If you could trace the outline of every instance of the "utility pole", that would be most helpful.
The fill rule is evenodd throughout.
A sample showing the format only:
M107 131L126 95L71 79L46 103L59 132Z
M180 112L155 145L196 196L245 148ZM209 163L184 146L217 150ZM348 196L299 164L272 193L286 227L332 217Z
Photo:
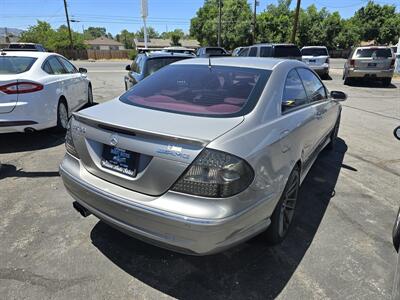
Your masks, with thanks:
M300 8L301 0L297 0L297 2L295 14L293 27L291 39L291 43L295 43L295 39L297 30L299 14Z
M68 27L70 43L70 48L73 49L73 41L71 32L69 16L68 15L67 3L66 0L64 0L64 5L66 17Z
M218 20L218 45L220 48L221 44L221 23L222 15L221 0L219 0L218 3L219 7Z
M258 0L254 0L254 5L253 22L253 33L252 37L253 41L253 45L256 41L256 8L259 4Z
M145 47L147 50L148 46L148 39L147 32L146 19L148 16L148 1L146 0L142 0L141 3L141 13L143 21L144 27L143 26L144 32L144 39Z

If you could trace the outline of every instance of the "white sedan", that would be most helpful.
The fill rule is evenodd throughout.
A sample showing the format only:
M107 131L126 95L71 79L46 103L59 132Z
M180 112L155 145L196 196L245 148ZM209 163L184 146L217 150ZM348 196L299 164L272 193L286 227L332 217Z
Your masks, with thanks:
M43 52L13 51L0 51L0 133L17 132L28 132L57 126L61 130L66 129L69 117L75 111L88 104L93 104L92 84L87 77L87 70L83 68L78 69L64 57L55 53Z

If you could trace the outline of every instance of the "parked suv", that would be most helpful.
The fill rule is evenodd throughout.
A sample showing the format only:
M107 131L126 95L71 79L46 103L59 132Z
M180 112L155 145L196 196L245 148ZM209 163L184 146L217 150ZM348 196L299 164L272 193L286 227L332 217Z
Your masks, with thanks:
M327 48L324 46L306 46L301 49L302 61L305 63L322 77L329 77L329 54Z
M132 63L131 65L127 65L125 69L130 72L124 77L125 86L125 90L129 89L138 82L165 66L177 61L195 57L191 54L178 53L160 52L147 52L143 53L140 53Z
M353 84L356 79L378 79L382 80L384 86L390 86L394 71L395 58L391 48L386 46L369 46L367 47L358 47L352 51L344 66L344 72L343 74L344 84Z
M292 44L257 44L243 49L239 52L238 56L259 57L267 57L284 58L301 60L302 56L300 50L296 45Z
M30 43L10 43L8 47L8 50L13 50L30 51L35 51L44 52L48 51L40 44Z

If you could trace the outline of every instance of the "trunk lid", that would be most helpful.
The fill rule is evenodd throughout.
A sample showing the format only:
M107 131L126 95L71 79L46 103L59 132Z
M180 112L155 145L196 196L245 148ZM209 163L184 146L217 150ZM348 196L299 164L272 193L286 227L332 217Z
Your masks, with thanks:
M370 57L365 57L363 58L355 58L355 69L366 70L386 70L390 69L392 58L382 58L376 57L378 58Z
M146 194L156 196L164 193L171 187L208 143L240 124L245 117L225 118L215 118L199 117L165 112L128 105L116 99L103 104L86 109L76 114L72 126L72 133L75 146L84 167L92 174L108 181L132 190ZM128 155L131 165L127 168L134 171L122 173L118 168L111 168L105 160L109 155L109 151L113 151L111 156L118 161Z

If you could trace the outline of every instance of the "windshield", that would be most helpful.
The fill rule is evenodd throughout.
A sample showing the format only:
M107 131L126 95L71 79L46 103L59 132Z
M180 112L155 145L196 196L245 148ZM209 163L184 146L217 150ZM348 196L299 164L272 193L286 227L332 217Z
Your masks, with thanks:
M190 57L168 57L166 58L156 58L148 59L147 64L146 76L152 74L160 69L165 66L178 61L189 58Z
M275 52L274 57L301 57L301 54L299 49L295 46L275 46Z
M250 111L256 103L272 71L267 70L220 66L212 66L211 69L206 65L171 65L153 74L137 84L131 89L121 96L120 100L125 103L157 110L161 110L178 113L203 116L226 117L242 115Z
M358 49L356 53L356 57L363 58L377 57L384 58L392 57L392 53L390 48L383 49L373 48L369 48L365 49Z
M306 48L301 50L301 54L304 56L328 56L328 54L327 49L321 48Z
M226 54L226 51L224 49L220 48L206 48L206 54L217 55L222 55Z
M31 67L36 60L37 58L30 57L12 56L0 56L0 74L17 74L25 72L30 70Z

